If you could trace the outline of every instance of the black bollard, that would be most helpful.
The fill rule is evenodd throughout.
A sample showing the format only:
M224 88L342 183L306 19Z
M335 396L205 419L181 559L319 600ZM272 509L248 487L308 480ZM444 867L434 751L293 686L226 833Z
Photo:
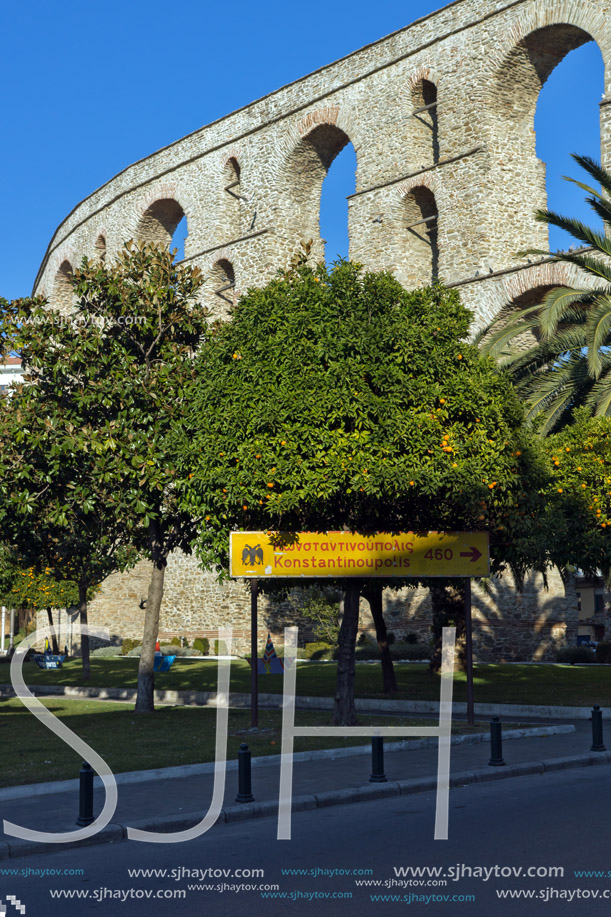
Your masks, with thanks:
M93 815L94 773L92 768L87 762L83 762L79 775L80 779L79 792L79 815L76 821L77 826L81 827L85 827L89 825L95 820Z
M590 750L596 752L607 751L603 741L602 711L599 705L594 705L591 718L592 722L592 745Z
M238 755L238 767L239 791L235 801L241 803L246 803L254 801L251 784L251 753L246 743L241 743Z
M375 783L387 782L387 778L384 772L384 737L372 737L372 772L368 781Z
M491 756L489 762L489 766L505 766L506 764L503 758L502 747L502 726L499 717L495 715L490 723L491 745Z

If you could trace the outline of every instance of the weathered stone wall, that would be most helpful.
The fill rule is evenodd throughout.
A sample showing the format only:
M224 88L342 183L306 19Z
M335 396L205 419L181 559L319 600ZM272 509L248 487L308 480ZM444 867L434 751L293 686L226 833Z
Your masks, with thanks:
M475 585L472 592L474 654L477 661L553 660L556 648L576 641L578 622L577 597L573 583L565 588L558 574L552 571L545 589L541 576L532 574L519 593L510 576L495 577L481 586ZM214 575L202 573L193 557L176 554L169 559L160 625L160 639L184 636L190 643L196 637L217 638L219 627L232 626L234 652L244 656L250 652L250 584L230 580L221 585ZM131 573L111 576L106 580L100 593L90 604L90 623L108 628L113 644L124 638L140 639L143 629L144 611L141 605L147 594L149 566L142 561ZM430 641L431 603L428 589L399 589L384 592L384 613L388 629L400 640L408 633L417 633L420 644ZM269 631L276 643L282 643L284 626L298 625L300 645L313 638L311 626L286 599L260 595L258 640L261 653ZM375 631L367 602L361 599L360 630L375 641ZM62 646L74 628L63 611L57 619ZM44 613L39 620L43 627L47 622Z
M322 182L333 158L351 140L357 155L356 191L349 201L350 256L375 269L390 268L406 286L423 285L436 273L448 284L461 283L462 296L483 323L506 303L505 272L519 272L521 286L536 286L536 270L515 259L515 252L529 245L546 246L546 227L532 220L533 207L545 205L545 166L535 155L534 115L539 89L555 65L571 50L594 38L606 63L611 59L611 41L606 0L511 0L462 0L297 81L197 131L124 170L78 205L57 229L42 264L34 289L66 307L66 276L83 255L112 257L129 237L167 241L184 213L188 220L185 260L199 265L210 280L203 294L221 316L238 291L263 283L288 262L303 240L314 239L313 258L323 256L318 213ZM601 101L602 158L608 165L611 157L611 98ZM434 216L438 218L408 230L414 222ZM234 290L215 292L233 281Z
M177 552L171 556L167 567L159 633L162 640L183 636L191 642L196 637L207 637L211 641L217 638L219 628L231 626L233 631L234 650L242 655L250 652L250 586L248 582L228 580L221 584L215 574L203 573L193 557ZM140 639L143 631L144 609L150 575L150 565L143 561L127 574L115 574L107 578L98 596L89 605L89 619L91 624L108 628L113 642L118 638ZM269 630L282 643L284 626L297 625L300 629L300 641L313 637L308 623L284 600L260 594L258 602L259 616L259 642L262 650Z
M577 600L574 583L565 587L558 573L554 570L548 577L548 588L544 587L542 577L538 574L531 575L524 584L521 592L516 589L511 574L493 578L478 585L475 580L472 591L472 616L475 659L480 662L525 660L534 661L554 659L556 649L569 643L575 643L578 623ZM401 639L409 632L418 633L419 642L427 642L431 636L431 601L428 589L419 588L385 592L384 613L388 629ZM373 640L374 631L365 606L365 613L361 613L361 626Z
M69 273L84 255L112 258L130 237L167 243L183 214L189 223L184 260L200 266L208 280L202 293L216 315L224 316L240 291L267 282L311 238L313 260L325 254L318 226L322 180L336 155L350 140L357 157L356 191L349 199L350 255L370 269L391 269L406 287L424 286L435 276L456 287L481 326L506 306L550 285L571 283L574 278L565 266L519 262L514 253L527 246L546 247L546 228L532 219L533 208L545 206L545 166L535 154L534 114L539 90L556 64L571 50L592 39L598 43L605 63L611 62L611 38L606 0L460 0L195 132L125 169L73 209L53 235L34 287L62 309L70 307ZM482 656L544 658L564 633L571 639L576 627L575 596L531 590L519 595L502 583L493 584L494 601L476 592L478 651ZM241 649L247 628L248 597L242 584L218 585L212 576L198 573L194 560L173 557L168 570L161 633L207 634L220 624L232 623ZM147 575L142 565L130 575L110 578L92 606L91 619L127 637L140 634ZM392 626L427 630L427 600L422 595L386 598ZM601 110L602 163L611 166L611 72L608 68Z

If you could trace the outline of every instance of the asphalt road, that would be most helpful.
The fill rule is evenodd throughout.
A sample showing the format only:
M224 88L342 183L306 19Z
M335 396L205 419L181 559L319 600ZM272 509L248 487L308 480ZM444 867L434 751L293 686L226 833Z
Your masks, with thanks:
M294 814L291 841L276 840L276 819L268 818L216 827L194 842L158 845L132 842L0 861L0 897L6 905L8 895L15 895L26 908L25 917L95 915L138 917L209 915L327 915L368 915L413 912L479 915L508 915L605 914L611 906L610 767L604 766L458 788L451 791L449 841L433 841L435 795L431 793ZM368 875L285 875L286 870L372 870ZM201 870L264 870L258 877L227 875L199 877L190 871ZM445 878L396 874L402 867L441 867ZM82 876L22 874L26 870L83 869ZM166 877L129 877L128 869L167 869ZM498 891L535 892L538 898L500 898ZM88 897L52 898L50 890L86 892ZM608 877L575 877L575 870L608 870ZM539 870L560 869L555 875L523 876L529 866ZM278 886L276 890L286 898L263 897L264 886ZM388 885L392 882L447 882L443 885ZM439 896L473 896L473 900L439 900ZM372 895L396 895L400 900L372 900ZM472 870L485 867L489 874L463 871L461 863ZM342 893L350 898L303 897ZM7 917L18 913L13 902L8 901ZM357 881L381 881L381 886L356 885ZM168 897L178 891L187 893L183 898ZM489 871L497 865L506 875ZM523 875L512 874L521 866ZM454 879L458 865L461 878Z

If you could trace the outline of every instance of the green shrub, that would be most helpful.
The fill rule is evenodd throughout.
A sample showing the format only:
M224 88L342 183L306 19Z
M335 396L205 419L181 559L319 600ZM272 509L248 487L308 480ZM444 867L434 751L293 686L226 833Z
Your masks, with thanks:
M209 640L206 638L196 638L193 642L193 649L200 651L202 655L208 655L209 651Z
M170 645L175 646L182 646L181 641L179 637L175 636L170 640Z
M191 650L186 647L182 647L171 644L167 645L161 646L161 651L164 656L173 655L180 657L195 655L201 655L200 651L196 650Z
M572 646L558 649L556 656L558 662L566 664L575 664L592 663L596 660L594 654L591 648L584 646Z
M390 646L391 659L399 661L418 661L430 658L431 650L430 646L423 644L417 646L401 643ZM356 661L378 660L380 657L379 649L375 646L356 647Z
M139 645L139 641L135 640L131 638L126 638L122 640L121 651L121 655L129 655L134 648Z
M284 645L276 645L275 643L274 647L277 657L284 658L285 653L285 649ZM298 647L297 650L297 659L303 659L307 658L304 648Z
M394 632L388 630L387 635L387 642L389 646L395 643L396 641L396 636Z
M128 657L139 657L141 654L142 649L142 645L137 645L132 648L132 650L131 648L127 654ZM130 642L134 642L136 641L132 641Z
M361 661L375 660L380 658L380 654L378 648L371 645L365 646L357 647L355 653L356 662ZM336 658L336 654L334 654L334 658Z
M334 654L334 648L331 644L320 642L312 642L305 645L305 659L325 660L329 660L333 658Z
M391 655L394 660L413 661L426 660L430 658L432 650L431 646L427 644L418 644L418 645L403 643L405 644L397 644L391 647Z
M418 634L415 632L407 632L404 639L405 643L412 645L418 643Z
M118 646L102 646L92 651L91 654L92 657L100 657L104 658L115 657L122 654L122 647Z
M225 641L214 639L214 656L220 656L227 655L227 647Z
M598 663L603 663L607 664L611 663L611 642L599 642L595 651L595 661Z

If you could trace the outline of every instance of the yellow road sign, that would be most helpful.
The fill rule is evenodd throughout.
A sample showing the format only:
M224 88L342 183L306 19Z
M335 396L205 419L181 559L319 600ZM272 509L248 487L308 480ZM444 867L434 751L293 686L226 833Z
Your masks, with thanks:
M393 577L464 577L489 575L489 545L487 533L417 533L410 532L399 534L380 533L367 535L338 532L319 533L311 532L290 533L232 532L230 536L230 572L233 577L286 578Z

